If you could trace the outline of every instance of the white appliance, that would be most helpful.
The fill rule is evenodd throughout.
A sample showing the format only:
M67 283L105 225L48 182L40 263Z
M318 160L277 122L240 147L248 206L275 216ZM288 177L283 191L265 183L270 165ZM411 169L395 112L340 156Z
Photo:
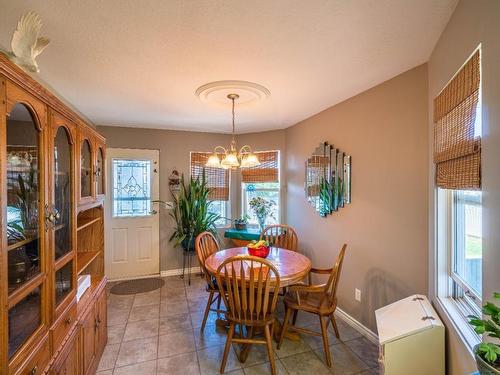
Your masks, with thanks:
M380 354L379 359L381 368L380 373L387 375L445 375L445 328L426 296L422 295L413 295L379 309L375 311L380 345Z

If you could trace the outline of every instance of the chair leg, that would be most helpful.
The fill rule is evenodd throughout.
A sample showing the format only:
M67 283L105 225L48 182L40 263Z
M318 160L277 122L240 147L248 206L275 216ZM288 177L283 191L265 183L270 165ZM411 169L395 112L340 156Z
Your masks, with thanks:
M217 298L218 298L217 303L217 310L221 310L220 309L221 304L222 296L219 294Z
M245 363L248 357L250 351L251 345L252 344L244 344L242 350L241 348L240 357L240 361L241 363ZM249 328L247 328L247 338L252 339L254 334L254 327L252 326Z
M294 310L292 321L292 324L295 325L296 323L298 312L298 310Z
M277 347L278 351L279 350L282 344L288 326L288 322L292 311L292 309L287 307L281 333Z
M208 316L211 306L214 294L213 290L212 292L211 290L210 293L207 303L204 315L203 321L201 327L201 331L203 332L205 327Z
M326 363L328 367L331 367L331 357L329 349L328 335L327 326L325 321L322 316L319 316L321 327L324 350L325 351Z
M271 367L271 373L272 375L276 375L276 367L273 350L272 347L272 340L270 332L269 325L264 326L265 334L265 335L267 346L268 355Z
M336 320L334 316L334 314L333 312L330 316L330 320L332 323L335 334L338 339L340 339L340 337L337 325Z
M223 357L220 369L220 373L223 374L224 372L230 348L231 348L231 344L234 332L235 325L231 322L226 341Z

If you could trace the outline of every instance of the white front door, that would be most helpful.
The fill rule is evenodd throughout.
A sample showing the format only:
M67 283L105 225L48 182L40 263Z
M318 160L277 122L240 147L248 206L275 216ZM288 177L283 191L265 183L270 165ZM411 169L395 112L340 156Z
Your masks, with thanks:
M107 180L108 192L106 196L106 222L105 241L106 245L105 260L105 274L111 279L129 279L144 276L159 274L159 218L157 204L151 202L158 199L159 193L159 150L108 148L106 154L107 171L109 171Z

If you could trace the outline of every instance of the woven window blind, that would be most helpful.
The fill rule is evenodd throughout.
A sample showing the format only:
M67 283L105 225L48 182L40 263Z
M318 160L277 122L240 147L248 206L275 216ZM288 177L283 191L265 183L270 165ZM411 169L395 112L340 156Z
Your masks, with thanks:
M248 183L271 182L279 182L279 151L266 151L262 152L255 152L260 162L260 166L245 168L241 168L242 182Z
M478 50L468 61L434 101L434 162L436 166L436 185L441 188L459 190L476 190L481 188L481 139L475 132L476 111L479 98L480 76L480 55Z
M229 201L229 170L223 169L222 168L206 167L205 165L211 153L207 152L191 152L191 162L190 166L191 176L194 180L198 178L201 180L204 174L207 184L210 189L209 196L209 200Z

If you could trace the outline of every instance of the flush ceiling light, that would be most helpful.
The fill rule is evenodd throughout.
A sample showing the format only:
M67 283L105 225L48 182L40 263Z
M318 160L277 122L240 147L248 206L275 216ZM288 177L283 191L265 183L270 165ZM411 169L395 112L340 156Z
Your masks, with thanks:
M229 169L235 169L239 167L244 168L252 167L260 165L260 161L249 145L242 146L238 151L236 146L235 135L235 101L239 98L239 94L231 93L226 96L232 103L232 138L230 146L228 149L221 146L216 146L212 155L208 159L206 165L207 167L211 167ZM218 150L222 155L222 159L219 158Z

